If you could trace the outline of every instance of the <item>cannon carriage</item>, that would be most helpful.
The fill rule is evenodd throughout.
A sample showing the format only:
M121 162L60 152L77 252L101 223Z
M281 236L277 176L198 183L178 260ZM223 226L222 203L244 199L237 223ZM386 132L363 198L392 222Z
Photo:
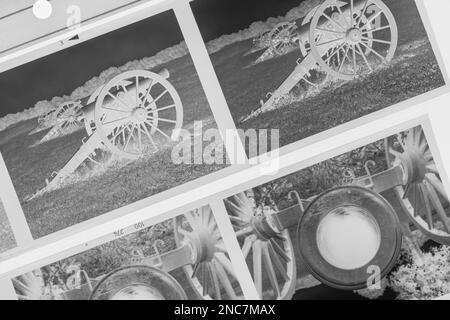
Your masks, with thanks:
M384 140L387 169L373 174L370 169L373 163L369 162L365 165L366 175L358 177L351 171L347 172L342 186L335 187L309 199L301 199L294 189L289 194L289 198L297 204L279 211L275 206L261 208L256 205L251 192L237 194L225 200L225 204L260 297L264 299L290 299L296 291L306 284L298 278L310 274L321 283L342 290L355 290L368 288L373 271L381 279L389 273L398 261L403 239L407 241L416 255L421 256L420 248L412 236L412 230L418 230L428 239L443 245L450 245L450 221L449 198L445 191L432 154L421 126ZM400 207L395 209L381 194L387 191L393 192Z
M130 258L129 263L100 277L92 278L78 266L72 266L71 275L65 280L64 288L52 286L52 279L47 279L46 291L36 284L38 274L30 272L12 280L18 297L26 300L35 299L94 300L177 300L188 299L186 291L190 291L190 298L211 300L209 299L243 299L242 292L236 277L221 235L209 205L177 217L172 220L176 247L169 251L161 250L164 239L158 239L152 244L154 255L146 256L141 252L129 252ZM170 274L181 268L186 280L179 276L175 277Z
M145 154L152 154L169 141L176 140L178 131L181 127L183 122L183 108L181 100L176 90L168 80L169 74L168 69L163 69L159 74L144 70L137 70L125 72L116 76L103 86L97 89L90 97L77 102L69 102L62 105L57 111L60 116L57 120L55 125L43 139L44 141L60 135L62 131L73 130L83 125L88 135L87 139L83 139L81 148L66 164L62 169L52 175L51 181L47 181L46 186L26 200L30 200L59 185L70 174L87 161L97 163L96 154L100 151L106 151L121 158L134 160Z
M371 73L380 66L389 64L393 58L397 48L398 38L398 29L394 16L388 7L380 0L327 0L312 10L303 20L300 26L294 29L290 23L277 26L271 31L278 35L269 47L257 61L262 61L265 56L289 51L292 46L298 47L301 54L293 71L280 85L274 92L268 93L266 101L261 100L261 106L241 121L246 121L263 112L273 109L284 98L303 80L310 85L318 86L329 78L348 81ZM318 81L312 81L312 70L326 74Z

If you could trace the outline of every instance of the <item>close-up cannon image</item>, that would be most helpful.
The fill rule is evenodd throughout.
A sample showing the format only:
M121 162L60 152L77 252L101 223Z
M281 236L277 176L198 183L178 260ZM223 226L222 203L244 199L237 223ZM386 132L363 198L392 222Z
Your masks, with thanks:
M220 1L199 0L191 5L210 54L211 59L237 128L245 130L251 129L278 128L280 132L280 147L287 145L418 96L444 86L445 80L423 19L424 12L420 12L414 0L322 0L248 1L244 4L238 1L228 1L226 5ZM240 13L238 18L230 16L236 11Z
M0 75L1 90L0 95L5 107L0 112L0 149L33 236L39 238L168 190L224 168L227 164L175 163L172 158L172 152L179 142L180 132L194 134L194 122L202 124L201 130L215 129L217 126L177 20L173 11L166 11L5 72ZM30 85L24 92L22 83L26 80Z
M289 175L237 194L224 200L232 224L258 293L262 299L402 299L409 300L438 298L450 292L450 212L449 201L437 157L422 126L419 125L322 162Z
M209 206L204 206L176 217L127 235L76 255L15 277L12 281L18 298L22 300L197 300L228 300L243 299L243 295L227 251L213 214Z

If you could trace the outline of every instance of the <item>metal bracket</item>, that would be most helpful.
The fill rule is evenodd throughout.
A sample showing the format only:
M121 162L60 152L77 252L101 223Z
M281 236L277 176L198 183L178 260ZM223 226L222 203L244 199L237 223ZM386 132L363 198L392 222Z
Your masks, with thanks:
M163 262L161 256L161 254L158 247L160 247L165 244L164 243L161 239L157 239L152 246L155 252L155 254L150 257L155 263L154 262L153 266L159 269L162 269L163 267Z
M345 170L342 175L343 175L342 184L345 185L350 185L354 184L355 180L356 180L356 176L353 169L351 169L349 168Z

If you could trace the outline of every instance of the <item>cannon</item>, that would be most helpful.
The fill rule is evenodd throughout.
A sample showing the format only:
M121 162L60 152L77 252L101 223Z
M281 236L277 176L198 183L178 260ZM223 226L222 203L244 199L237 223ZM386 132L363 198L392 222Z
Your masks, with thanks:
M28 135L32 135L54 126L56 122L55 111L56 113L57 108L55 108L39 116L37 122L38 122L37 126L33 130L28 133Z
M370 172L370 161L365 165L366 175L357 178L351 171L343 185L324 192L309 199L301 199L294 189L288 195L297 204L282 210L275 208L256 208L251 192L237 194L224 201L245 258L249 261L250 270L258 292L261 298L290 299L296 290L298 282L297 275L296 255L314 278L329 286L343 290L355 290L367 288L370 270L378 270L381 279L394 267L398 259L403 238L415 249L420 257L421 252L411 239L412 226L422 232L427 238L444 245L450 245L450 234L449 201L421 126L384 140L387 169L375 174ZM393 190L401 209L396 211L380 193ZM295 234L296 252L291 240L291 233Z
M253 46L244 56L246 56L250 54L261 50L267 48L264 52L255 62L256 64L265 60L269 56L277 55L281 55L286 53L295 48L296 44L297 34L296 32L297 26L295 22L284 21L286 22L281 22L276 25L270 30L264 32L254 39Z
M83 122L82 118L83 114L81 110L83 106L81 102L68 101L62 104L55 110L48 115L49 116L44 117L41 123L45 125L50 122L53 122L51 130L41 139L39 143L45 142L60 136L72 133L82 127Z
M174 218L173 223L176 249L160 253L161 239L156 240L153 244L154 255L145 257L141 251L137 254L131 254L132 258L129 265L125 265L105 275L91 280L87 273L76 267L64 283L64 290L56 292L51 287L53 283L49 280L51 292L49 295L54 299L65 299L69 300L80 299L105 300L174 300L187 299L184 287L168 273L181 268L186 275L187 282L198 299L243 299L240 288L212 212L208 205ZM29 280L37 277L31 272L13 279L14 288L20 299L39 299L42 295L42 285L37 285Z
M303 79L308 80L311 70L318 70L333 78L347 81L373 72L378 66L388 64L394 56L398 42L398 29L394 16L388 7L380 0L326 0L323 4L314 9L305 17L301 26L296 30L287 29L285 40L276 42L281 49L296 42L302 55L297 61L297 65L293 71L274 92L268 94L269 98L265 101L261 101L261 106L241 121L246 121L258 114L272 109Z
M96 163L95 157L98 150L106 150L119 157L134 160L146 153L156 152L160 146L168 141L177 139L177 131L181 128L183 120L183 108L181 100L176 90L168 80L169 72L165 69L158 74L144 70L129 71L118 75L96 91L83 106L82 102L65 104L66 108L60 108L68 117L63 117L51 131L55 134L62 128L75 128L79 123L83 123L88 135L87 140L83 139L81 148L66 164L59 172L55 172L52 176L51 181L46 180L46 186L27 199L32 200L58 185L86 161L92 161Z

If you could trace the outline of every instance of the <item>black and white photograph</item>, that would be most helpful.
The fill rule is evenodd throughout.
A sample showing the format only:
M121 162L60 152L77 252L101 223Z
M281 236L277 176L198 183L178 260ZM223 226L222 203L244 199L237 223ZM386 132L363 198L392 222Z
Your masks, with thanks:
M436 154L430 144L431 134L418 125L280 178L232 196L224 200L225 205L259 296L263 299L322 300L425 300L439 298L450 293L450 206Z
M220 300L243 299L242 291L236 277L221 235L213 214L209 206L204 206L147 228L145 228L66 259L58 261L16 277L12 281L19 300L189 300Z
M203 131L218 128L173 10L169 10L12 69L0 74L0 149L33 236L39 238L192 181L226 167L226 163L205 164L197 161L178 163L172 157L174 149L180 142L180 131L192 136L199 125ZM199 148L207 148L206 143Z
M16 243L14 235L12 229L10 225L9 220L7 215L3 204L1 200L0 201L0 260L2 260L2 254L16 247Z
M445 86L446 78L440 67L436 50L432 45L431 30L426 29L422 13L414 0L250 0L244 1L196 0L191 5L236 127L243 130L256 129L279 129L279 147L286 146L357 119L365 116Z

